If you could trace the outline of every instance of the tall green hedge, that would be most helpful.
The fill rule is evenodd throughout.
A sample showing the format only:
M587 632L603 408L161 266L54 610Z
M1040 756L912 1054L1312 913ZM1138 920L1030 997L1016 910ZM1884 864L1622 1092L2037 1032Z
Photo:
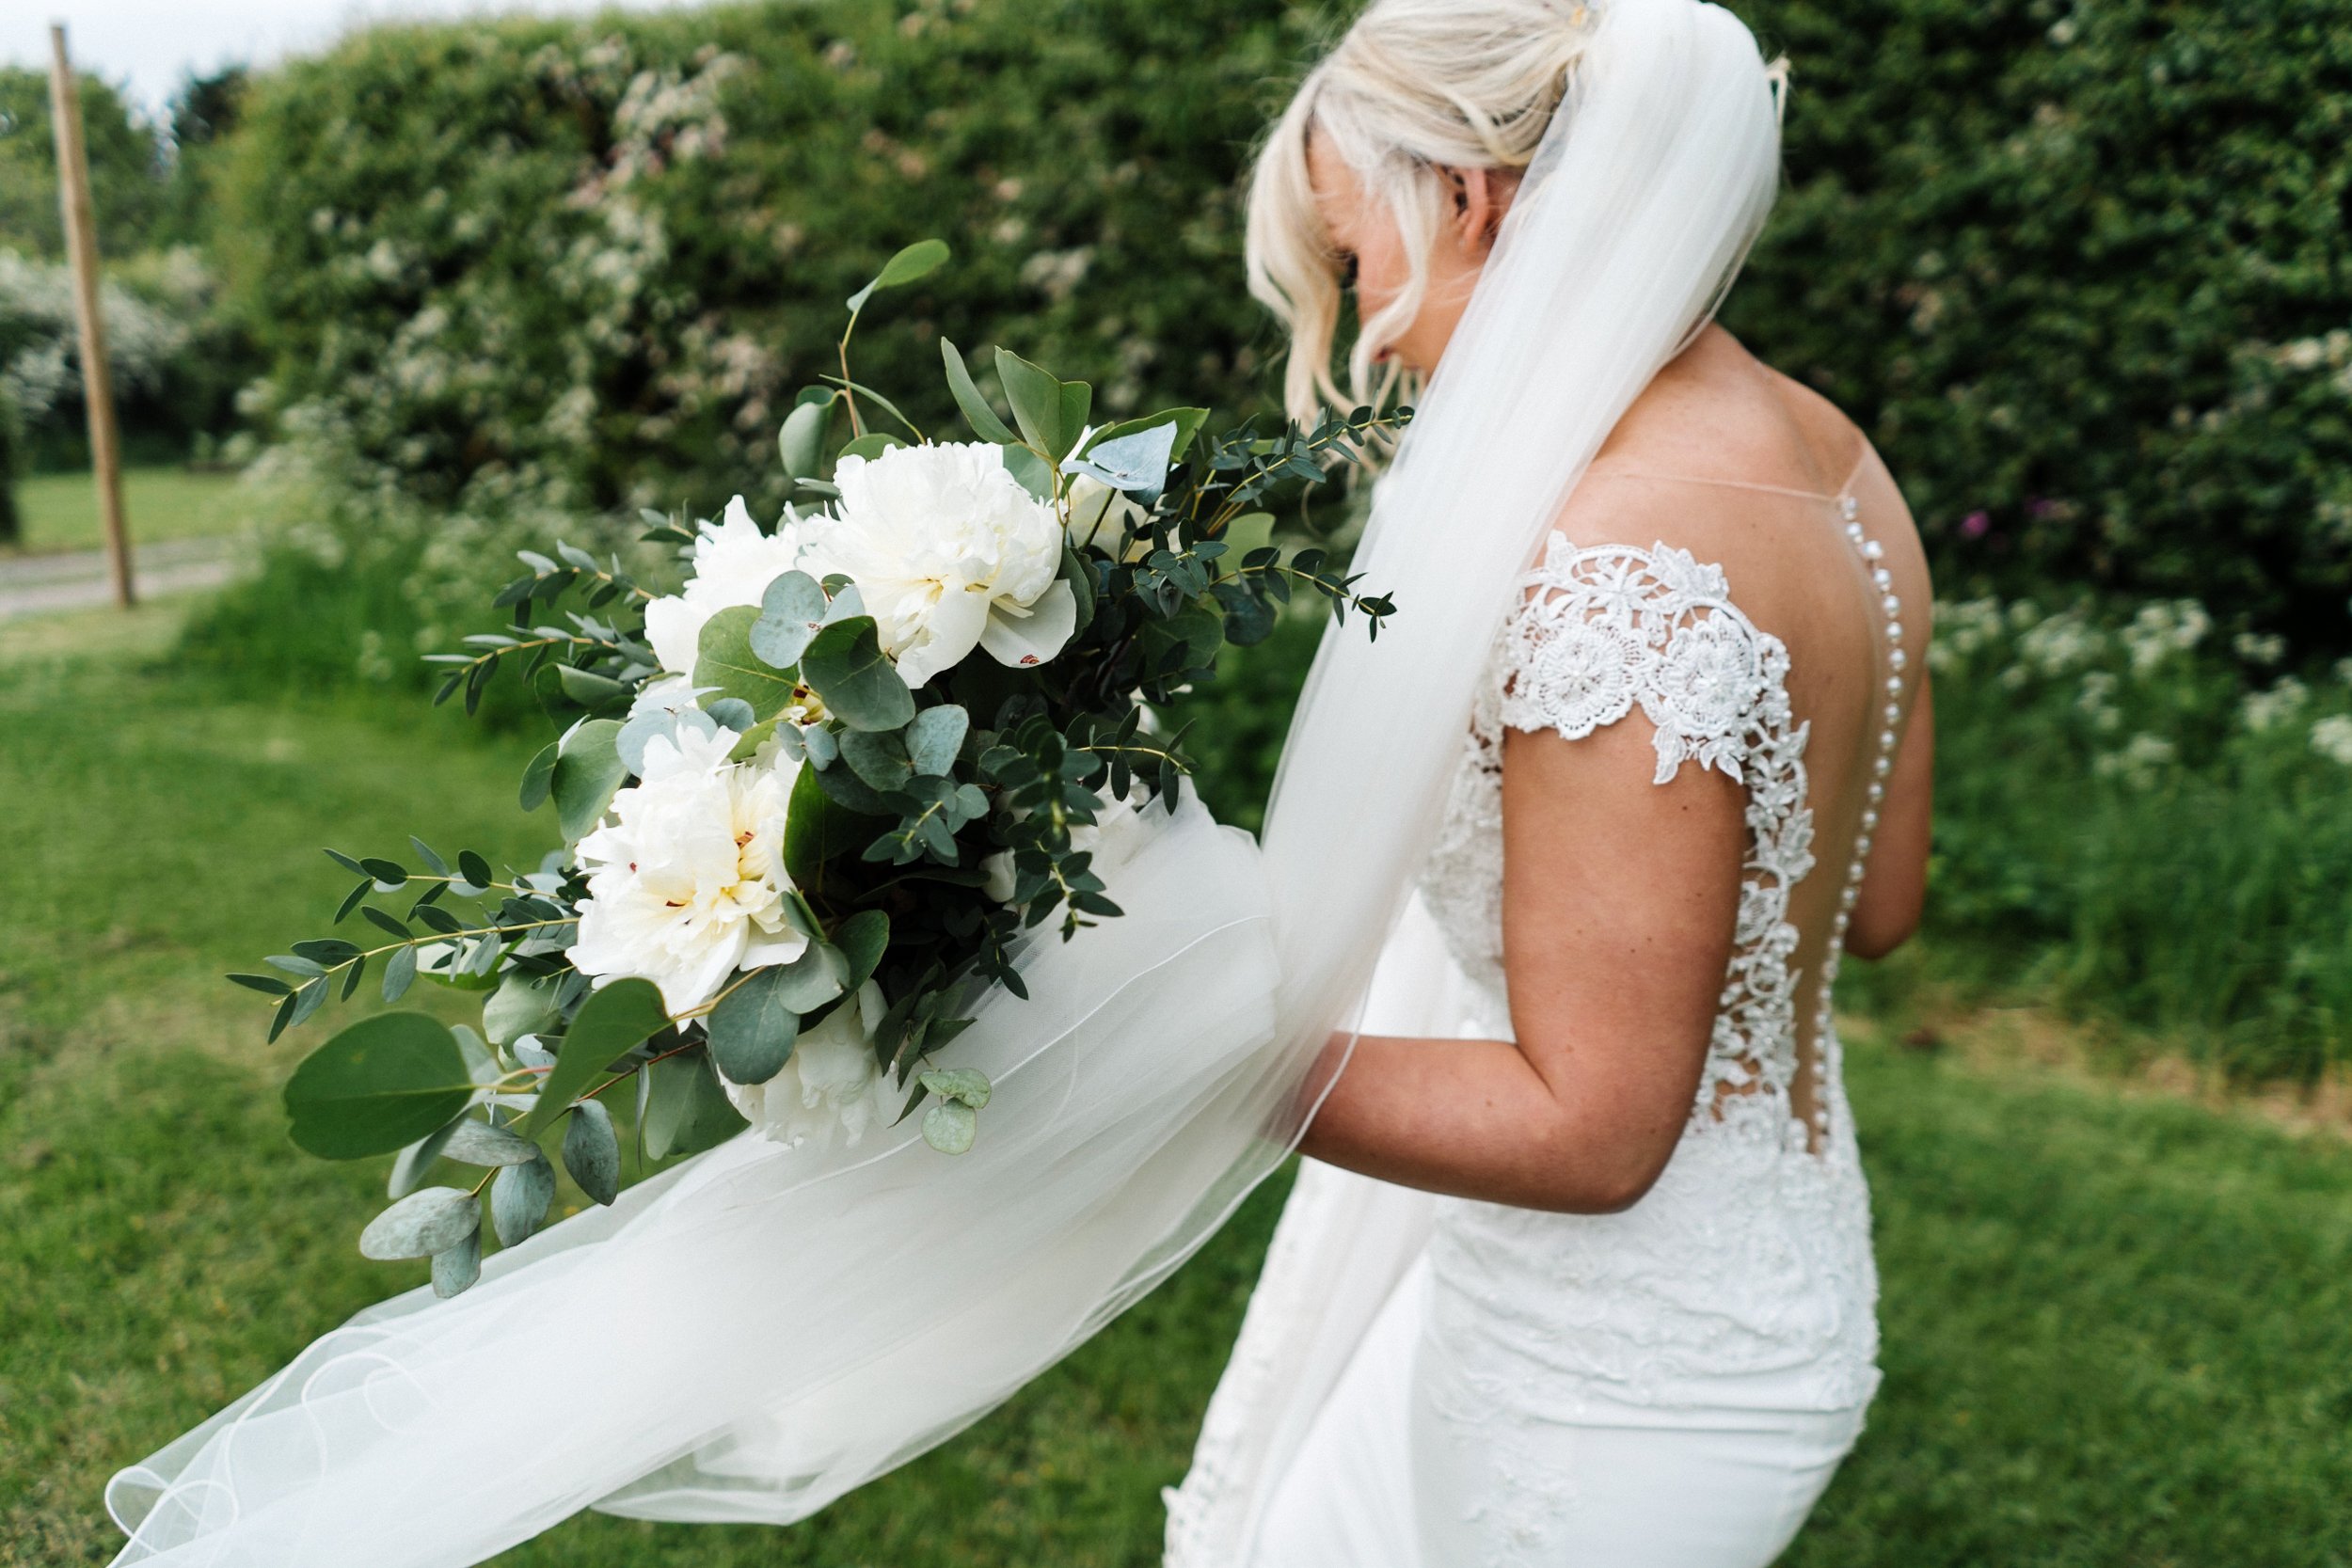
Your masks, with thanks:
M1257 384L1267 334L1237 293L1237 213L1229 189L1268 92L1300 45L1299 25L1249 0L1166 7L1138 0L967 0L918 6L829 0L633 17L380 29L257 82L232 158L223 236L248 316L276 361L271 402L292 429L327 436L427 500L465 504L517 485L587 506L715 502L765 481L778 502L772 431L793 391L835 365L844 300L898 246L930 234L950 240L957 261L861 333L859 377L915 393L910 413L947 419L936 340L1016 341L1029 356L1099 380L1109 411L1214 398L1223 404Z
M2352 2L2312 0L1762 0L1740 7L1793 62L1784 200L1752 273L1734 293L1726 319L1779 364L1853 410L1883 446L1933 540L1943 585L2046 594L2053 579L2198 596L2230 621L2243 614L2309 648L2352 647Z
M996 338L1106 387L1112 408L1177 399L1267 408L1272 332L1241 288L1236 184L1251 140L1335 16L1251 0L811 0L648 16L379 29L259 79L234 145L220 232L246 314L276 364L268 400L283 430L327 444L429 505L471 505L518 490L567 506L710 501L773 474L768 443L782 400L830 365L841 298L898 244L939 233L960 251L935 286L892 304L911 329L874 333L861 369L893 386L933 387L936 332L972 348ZM2352 647L2352 284L2344 232L2352 200L2352 2L2320 0L1735 0L1767 44L1793 57L1784 205L1725 317L1768 359L1834 396L1872 432L1908 489L1948 587L2039 592L2052 579L2202 597L2224 622L2282 629L2308 649Z

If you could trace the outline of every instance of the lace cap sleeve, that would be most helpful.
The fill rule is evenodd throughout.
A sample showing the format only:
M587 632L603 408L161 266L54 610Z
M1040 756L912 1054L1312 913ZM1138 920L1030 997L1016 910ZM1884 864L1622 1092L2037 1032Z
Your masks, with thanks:
M1614 544L1579 548L1556 531L1543 562L1526 578L1527 595L1507 625L1501 648L1500 721L1526 732L1551 729L1573 740L1626 717L1637 704L1656 727L1657 784L1670 781L1686 759L1719 768L1735 780L1752 782L1743 762L1757 733L1775 733L1787 723L1787 651L1778 639L1759 631L1731 602L1724 571L1660 541L1647 549Z

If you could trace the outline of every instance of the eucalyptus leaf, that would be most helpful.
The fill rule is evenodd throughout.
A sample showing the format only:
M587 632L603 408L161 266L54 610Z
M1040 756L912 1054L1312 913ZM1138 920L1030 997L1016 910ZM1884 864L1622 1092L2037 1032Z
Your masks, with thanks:
M944 1154L960 1155L971 1148L977 1131L977 1114L971 1107L957 1101L941 1101L928 1108L921 1124L922 1135L930 1146Z
M1165 425L1172 426L1173 436L1169 456L1170 463L1183 457L1195 436L1208 419L1210 410L1197 406L1178 406L1159 410L1132 419L1104 425L1090 437L1080 455L1089 454L1104 446L1133 435Z
M485 1006L484 1029L491 1044L505 1047L523 1035L540 1033L552 1025L557 1018L552 983L542 987L519 972L508 974Z
M628 976L591 992L573 1019L558 1048L557 1062L540 1085L537 1101L520 1127L521 1136L533 1137L591 1084L605 1066L669 1025L670 1022L659 990L648 980Z
M502 1246L513 1246L527 1239L543 1226L555 1192L556 1181L552 1165L544 1155L533 1148L532 1160L501 1168L492 1184L490 1211L494 1231Z
M392 1151L439 1130L467 1107L474 1089L460 1049L446 1025L422 1013L396 1012L376 1015L353 1023L315 1049L295 1069L283 1091L294 1141L307 1151L328 1159L351 1159Z
M952 342L942 337L942 352L950 390L967 422L983 440L1008 446L1017 444L1020 439L988 404L974 382L960 352Z
M388 1180L387 1196L395 1199L405 1197L419 1189L448 1139L466 1119L462 1116L435 1132L403 1148L396 1158Z
M752 973L733 987L711 1010L705 1022L709 1053L719 1071L736 1085L763 1085L780 1071L790 1056L800 1030L800 1012L783 995L789 989L782 966L770 966Z
M824 703L826 709L854 730L885 731L899 729L914 717L915 704L905 682L881 649L876 624L870 616L858 616L827 626L809 642L801 658L801 676Z
M823 401L810 400L796 403L780 428L778 440L781 460L786 472L795 480L815 478L822 457L824 436L830 420L833 393L826 388Z
M1057 461L1072 448L1084 426L1090 407L1091 388L1083 383L1064 383L1040 367L1001 347L996 350L996 367L1025 440L1050 461Z
M505 1128L469 1117L463 1117L453 1127L441 1151L443 1157L467 1164L503 1167L525 1164L540 1156L535 1145Z
M559 752L558 744L551 742L536 752L526 768L519 788L518 797L521 809L527 813L534 811L549 798L553 774Z
M856 776L876 790L885 792L900 788L915 772L900 732L872 732L851 729L840 736L842 759Z
M1139 496L1148 504L1159 497L1168 470L1178 427L1172 421L1108 440L1091 440L1084 453L1065 459L1060 466L1062 472L1090 476L1112 489Z
M794 670L808 643L826 623L829 605L821 584L805 573L795 570L778 575L763 593L759 614L747 638L752 652L762 661L779 671Z
M792 700L797 687L790 672L768 662L755 649L751 633L763 615L759 606L733 606L717 612L702 628L692 679L695 687L706 690L706 703L712 697L734 697L749 703L756 719L764 720L782 710Z
M934 238L914 243L901 249L889 260L876 277L849 298L847 308L853 313L859 311L873 293L880 290L914 281L927 275L948 260L951 253L946 243Z
M632 689L625 683L598 673L564 664L554 666L564 693L573 701L594 711L626 704L633 694Z
M656 1060L644 1069L650 1082L643 1132L648 1158L658 1160L697 1152L725 1141L748 1125L727 1098L707 1052L695 1052Z
M890 921L886 911L866 909L843 921L834 933L834 942L847 960L848 970L843 988L854 990L873 975L887 949L890 933Z
M1031 495L1041 501L1052 501L1055 486L1052 466L1046 459L1025 446L1014 446L1004 449L1004 464L1007 470Z
M611 1115L599 1100L578 1102L571 1113L561 1149L565 1169L583 1193L599 1205L611 1205L618 1195L620 1172L620 1149Z
M815 768L803 768L795 778L787 802L785 825L785 858L787 873L796 886L821 896L826 885L825 863L863 848L883 826L876 817L861 815L834 800L823 785L826 775Z
M644 770L644 753L647 744L656 736L674 736L676 730L675 716L666 711L656 710L644 713L625 721L613 742L624 769L630 775L642 777Z
M836 461L853 457L867 461L878 458L889 451L908 444L903 438L887 432L870 432L847 442L837 454Z
M610 719L594 719L582 722L570 735L553 767L551 791L557 805L560 826L566 843L574 843L595 829L628 775L616 748L622 723Z
M458 1046L471 1081L478 1085L496 1081L501 1075L499 1064L479 1035L466 1024L451 1025L451 1035Z
M945 1100L952 1100L969 1106L976 1111L985 1107L991 1096L991 1083L984 1074L973 1069L932 1069L921 1074L922 1085Z
M481 1232L478 1214L472 1228L455 1245L433 1255L431 1265L432 1285L437 1295L444 1299L454 1296L472 1287L479 1280L481 1258Z
M703 710L715 724L742 736L757 727L761 723L750 704L739 698L721 696L708 699Z
M953 705L944 705L921 710L904 731L904 750L914 773L944 777L949 776L969 727L969 716L963 708Z
M465 1236L478 1229L479 1212L472 1193L448 1186L432 1186L411 1193L378 1214L362 1231L358 1244L361 1255L373 1260L388 1261L429 1257L459 1244Z

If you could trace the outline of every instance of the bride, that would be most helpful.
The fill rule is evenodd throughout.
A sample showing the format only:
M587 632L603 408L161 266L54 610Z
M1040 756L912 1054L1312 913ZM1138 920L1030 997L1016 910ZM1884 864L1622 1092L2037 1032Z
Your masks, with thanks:
M1184 1488L1170 1494L1169 1563L1285 1568L1603 1563L1761 1568L1786 1546L1857 1434L1878 1379L1867 1196L1839 1071L1830 992L1842 953L1877 958L1912 932L1923 899L1931 742L1922 662L1930 593L1920 546L1896 485L1851 421L1709 323L1639 390L1555 515L1492 643L1403 942L1442 949L1443 992L1375 999L1393 1011L1329 1047L1348 1061L1304 1135L1305 1167ZM1359 392L1375 362L1427 373L1446 360L1527 165L1604 48L1585 8L1548 0L1376 0L1301 86L1258 160L1248 235L1253 289L1288 325L1293 404L1326 393L1339 284L1352 285L1362 327L1350 359Z
M1927 833L1926 573L1900 495L1860 435L1820 398L1755 362L1711 318L1771 206L1778 163L1778 77L1731 14L1695 0L1375 0L1276 125L1252 192L1251 281L1291 326L1290 404L1342 399L1327 366L1343 278L1363 315L1350 379L1427 378L1352 567L1399 604L1379 639L1327 637L1291 727L1263 847L1187 801L1104 834L1096 863L1127 915L1024 959L1029 1000L987 999L956 1051L992 1080L991 1135L950 1163L903 1127L846 1151L739 1136L491 1257L476 1288L444 1303L424 1287L360 1312L214 1418L114 1478L106 1502L130 1537L118 1561L170 1568L450 1568L485 1560L584 1507L649 1519L792 1522L963 1429L1162 1280L1296 1147L1310 1154L1168 1525L1171 1568L1470 1568L1483 1564L1764 1564L1786 1544L1856 1433L1876 1379L1867 1206L1828 999L1840 954L1886 951L1916 919Z

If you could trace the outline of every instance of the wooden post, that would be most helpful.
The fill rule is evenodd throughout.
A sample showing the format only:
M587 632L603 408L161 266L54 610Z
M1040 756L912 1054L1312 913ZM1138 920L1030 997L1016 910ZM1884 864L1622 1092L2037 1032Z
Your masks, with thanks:
M116 603L128 610L135 602L132 564L121 497L118 431L100 303L98 250L76 79L70 65L63 24L53 24L51 93L63 224L75 289L75 302L89 436L101 515L104 529Z

